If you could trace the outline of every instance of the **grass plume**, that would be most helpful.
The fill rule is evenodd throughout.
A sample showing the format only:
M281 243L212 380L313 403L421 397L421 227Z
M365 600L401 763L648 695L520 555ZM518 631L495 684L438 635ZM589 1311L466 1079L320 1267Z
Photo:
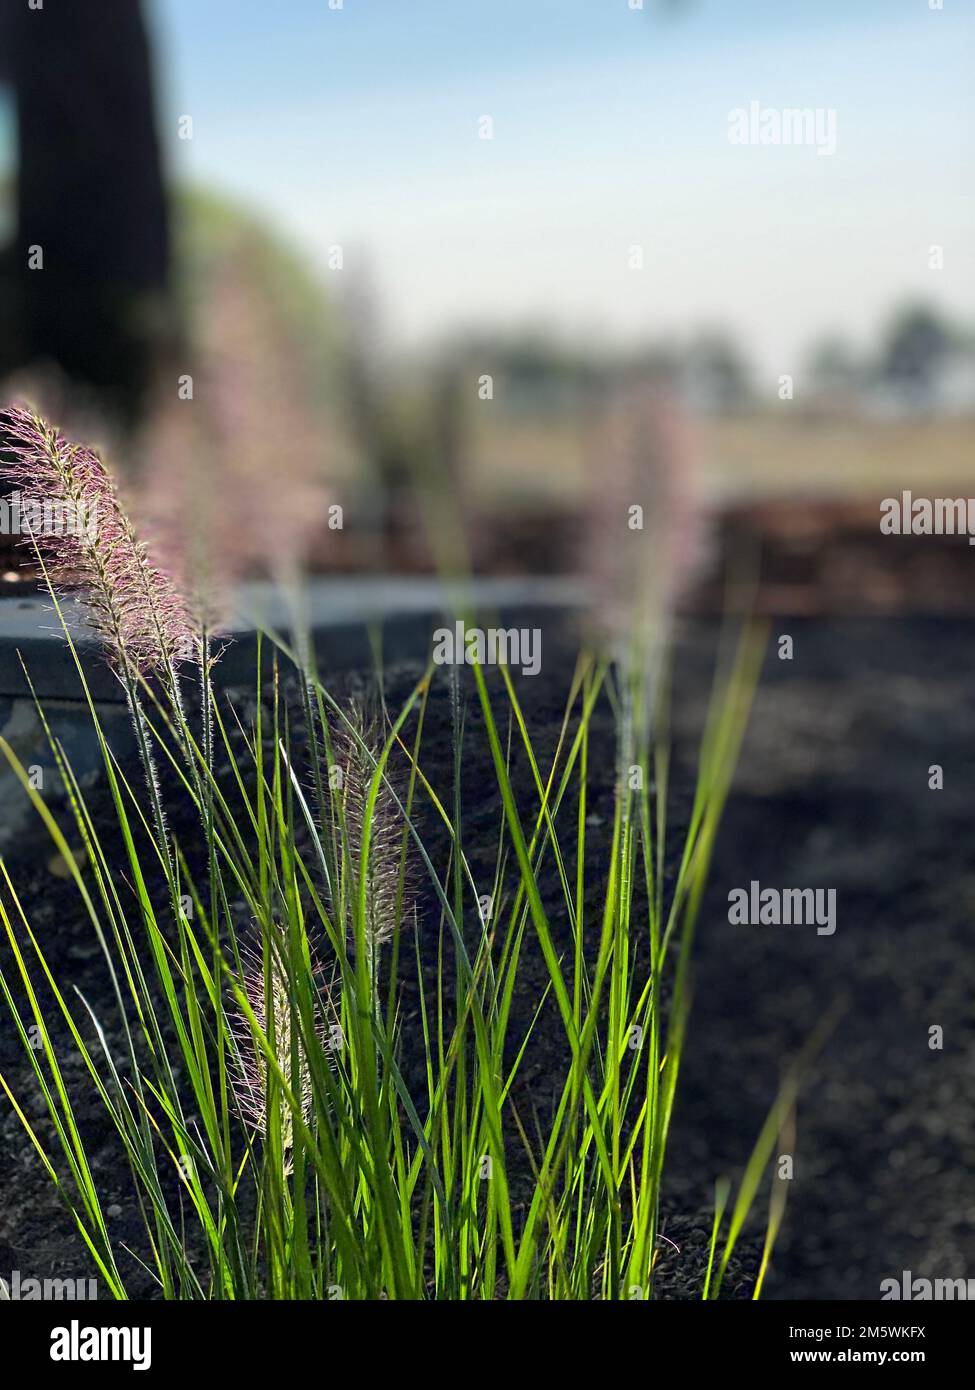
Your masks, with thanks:
M27 406L10 406L0 416L8 461L0 461L0 477L22 489L22 505L33 502L42 514L56 506L69 521L55 530L30 528L27 538L40 554L54 587L79 591L90 622L102 640L111 664L119 671L145 675L169 671L198 653L197 635L179 593L166 575L153 563L122 504L113 479L100 456L91 448L70 441Z

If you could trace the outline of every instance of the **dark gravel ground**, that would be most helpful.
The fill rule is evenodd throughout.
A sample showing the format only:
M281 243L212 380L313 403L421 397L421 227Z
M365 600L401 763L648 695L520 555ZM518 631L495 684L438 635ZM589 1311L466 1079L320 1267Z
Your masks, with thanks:
M837 999L845 1009L817 1062L805 1077L799 1104L795 1180L766 1295L790 1299L878 1298L881 1279L906 1269L930 1278L967 1277L975 1266L975 1200L970 1179L975 1153L975 1045L968 946L975 890L968 791L975 769L974 624L930 619L830 621L820 619L772 625L795 638L794 660L780 661L772 642L734 790L721 831L698 937L694 1009L675 1116L665 1190L663 1231L679 1250L663 1245L658 1294L672 1298L698 1297L715 1176L739 1173L775 1094L781 1070ZM76 1238L5 1100L0 1106L0 1271L69 1276L82 1273ZM68 886L50 874L39 835L15 854L13 874L57 968L95 1003L107 1007L100 962ZM693 789L694 755L709 690L716 629L697 620L682 629L677 667L671 824L685 823ZM732 926L727 919L727 892L756 878L764 886L835 888L839 926L831 937L810 927ZM493 871L500 810L477 719L471 715L465 749L466 846L479 884ZM542 760L553 751L571 668L571 645L552 630L541 675L518 686ZM95 1105L81 1111L119 1235L135 1236L134 1202ZM560 1026L544 1016L523 1069L519 1101L545 1110L565 1055ZM592 849L608 836L612 812L612 735L608 709L594 725L590 806ZM425 740L425 768L436 782L449 783L446 682L433 689ZM30 1096L33 1083L8 1025L0 1030L0 1065L14 1089ZM762 1233L754 1229L729 1273L728 1295L748 1296ZM526 1021L545 965L529 954L519 1020ZM386 672L391 702L408 689L420 668L407 662ZM423 945L435 945L437 916L421 893ZM928 790L928 767L943 764L945 790ZM552 882L545 903L558 930L560 893ZM528 770L519 765L514 782L529 804ZM944 1028L943 1050L930 1050L928 1029ZM403 1000L407 1026L417 1004L415 984ZM68 1081L81 1081L80 1067L63 1053ZM593 915L600 909L598 874L588 891ZM358 679L341 675L336 690L355 688Z
M789 622L772 627L795 637L795 661L768 660L718 850L698 955L695 1011L678 1109L670 1192L693 1201L698 1173L735 1162L737 1144L760 1121L781 1059L796 1050L835 1000L847 1006L800 1099L795 1187L767 1290L769 1297L876 1299L883 1279L907 1270L928 1278L970 1277L975 1266L975 1024L973 1017L975 874L972 859L972 788L975 783L975 625L967 621L889 620ZM832 937L801 927L730 926L722 898L754 878L764 885L836 888L838 928ZM929 790L929 766L944 768L944 791ZM943 1028L943 1050L929 1048L929 1028Z

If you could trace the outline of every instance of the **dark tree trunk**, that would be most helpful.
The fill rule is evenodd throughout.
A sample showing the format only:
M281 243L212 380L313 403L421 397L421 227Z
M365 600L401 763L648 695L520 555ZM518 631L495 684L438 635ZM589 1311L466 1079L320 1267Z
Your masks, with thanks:
M0 0L0 34L5 40L5 75L15 87L19 135L17 232L4 273L4 314L0 358L6 368L54 360L70 378L91 385L124 416L133 418L150 373L155 341L164 322L169 253L166 206L154 118L149 48L139 0L47 0L41 9L30 9L26 0ZM42 248L44 269L29 269L30 247Z

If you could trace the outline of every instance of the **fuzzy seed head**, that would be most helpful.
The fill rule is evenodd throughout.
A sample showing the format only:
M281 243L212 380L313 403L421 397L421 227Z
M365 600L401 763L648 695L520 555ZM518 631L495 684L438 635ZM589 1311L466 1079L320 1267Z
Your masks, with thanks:
M366 891L366 919L367 949L373 954L392 939L399 921L406 915L411 889L408 865L402 863L402 842L403 826L396 800L386 780L388 768L376 799L371 816ZM382 743L377 720L367 715L360 705L351 703L347 712L348 723L342 722L332 732L333 755L342 772L339 819L343 822L354 884L357 891L364 847L368 797Z
M240 950L243 968L242 986L261 1031L272 1048L279 1067L300 1106L302 1116L307 1121L312 1109L312 1077L304 1042L293 1018L291 988L283 955L286 945L286 929L276 925L268 947L267 960L259 943L245 943ZM264 1137L268 1132L270 1095L269 1068L266 1056L256 1041L249 1020L241 1011L232 1018L239 1052L233 1075L233 1085L239 1109L246 1122ZM278 1108L281 1139L286 1172L291 1172L294 1143L294 1114L278 1085L273 1099ZM327 995L325 1005L315 1018L315 1045L324 1047L324 1022L328 1006ZM295 1089L293 1067L297 1057L298 1081ZM313 968L318 975L318 968L313 959Z
M152 562L120 500L114 481L95 450L70 441L27 406L12 406L0 412L0 430L4 436L0 478L20 489L22 501L42 510L55 506L76 520L74 525L55 534L31 531L26 538L39 551L54 589L79 591L89 621L102 640L112 666L131 675L172 671L179 662L198 659L198 638L181 598L169 578Z

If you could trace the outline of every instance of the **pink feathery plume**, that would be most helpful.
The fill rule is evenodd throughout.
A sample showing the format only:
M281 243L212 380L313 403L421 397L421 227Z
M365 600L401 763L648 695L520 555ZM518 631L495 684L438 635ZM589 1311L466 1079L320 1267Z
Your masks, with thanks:
M334 452L336 426L315 387L301 341L280 310L257 245L245 239L208 274L189 364L195 385L192 399L177 399L174 390L160 395L146 431L144 505L163 553L210 631L219 630L233 608L232 594L240 579L264 572L283 582L302 569L310 551L320 542L328 515L327 469Z
M21 513L36 520L27 526L26 538L36 549L55 588L79 590L89 621L103 642L111 664L122 675L170 674L179 662L199 658L198 638L179 595L169 578L152 563L120 501L114 481L94 449L72 442L28 407L13 406L0 411L0 430L4 435L0 477L20 490Z
M233 482L222 475L220 455L207 428L206 410L184 401L156 405L142 444L146 472L140 486L139 511L142 530L148 536L154 553L163 557L197 625L211 637L227 628L233 615L233 587L241 576L235 526L225 524L226 512L235 506L232 500L221 511L221 498L234 498Z
M326 467L334 442L325 432L334 423L320 401L314 403L308 363L304 362L300 340L284 319L267 278L260 273L259 249L245 240L213 278L209 313L200 328L203 388L212 410L212 423L225 455L227 491L233 491L238 547L247 539L273 578L286 578L291 567L300 570L327 511Z
M674 393L661 384L641 382L616 387L602 412L591 448L593 490L588 509L586 566L594 585L595 619L601 634L612 641L644 635L646 639L665 622L701 563L704 531L693 439L689 420Z

